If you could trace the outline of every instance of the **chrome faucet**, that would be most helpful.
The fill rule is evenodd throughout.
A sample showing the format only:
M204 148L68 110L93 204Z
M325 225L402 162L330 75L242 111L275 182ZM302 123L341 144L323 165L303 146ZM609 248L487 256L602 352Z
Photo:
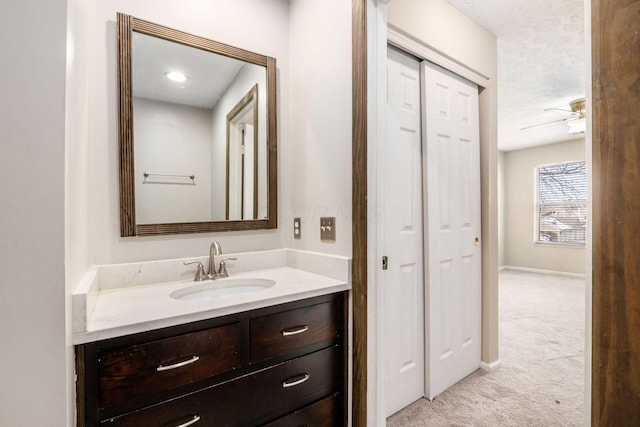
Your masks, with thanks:
M213 280L218 277L218 273L216 272L215 261L215 255L222 255L222 251L220 243L218 241L214 241L210 246L209 257L209 264L207 276L208 278Z
M205 274L203 265L201 262L195 261L184 261L183 263L184 265L197 264L197 269L196 274L194 278L194 281L202 281L206 279L207 279L207 275Z
M197 264L197 269L194 281L212 280L228 277L228 273L225 262L228 260L237 260L237 258L229 257L224 258L220 261L218 270L217 268L216 270L215 257L222 255L222 251L220 243L215 241L210 245L208 272L204 273L204 267L202 263L197 261L185 261L183 265Z
M230 260L234 261L238 259L234 257L225 257L220 261L219 268L217 273L217 277L222 278L228 277L228 272L226 268L226 260Z

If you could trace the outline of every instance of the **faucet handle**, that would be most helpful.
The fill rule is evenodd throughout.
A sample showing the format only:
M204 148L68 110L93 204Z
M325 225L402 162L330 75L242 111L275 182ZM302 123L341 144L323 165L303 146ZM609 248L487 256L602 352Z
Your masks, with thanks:
M219 278L220 277L228 277L228 273L226 267L226 262L227 260L231 261L235 261L238 259L234 257L224 257L220 262L218 273Z
M202 281L206 279L206 275L204 271L204 267L202 263L197 261L184 261L183 265L197 264L197 269L196 274L194 278L194 281Z

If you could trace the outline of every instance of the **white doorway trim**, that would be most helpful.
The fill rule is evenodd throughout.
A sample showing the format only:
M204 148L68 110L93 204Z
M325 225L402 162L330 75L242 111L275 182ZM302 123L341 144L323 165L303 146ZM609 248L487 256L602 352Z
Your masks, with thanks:
M391 25L388 25L387 35L387 39L389 43L419 58L426 60L442 67L482 87L486 87L489 80L489 78L458 62L439 52L433 48L405 34L400 30Z

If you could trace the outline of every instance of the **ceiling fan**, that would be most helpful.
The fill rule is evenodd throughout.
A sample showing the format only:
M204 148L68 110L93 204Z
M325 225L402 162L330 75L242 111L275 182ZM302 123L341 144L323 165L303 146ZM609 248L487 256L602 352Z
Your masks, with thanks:
M529 126L519 129L521 130L525 130L550 124L564 122L569 126L569 133L574 134L583 134L586 130L586 122L585 118L586 114L586 109L585 98L579 98L570 102L569 105L570 109L550 108L545 109L544 111L561 111L570 113L570 116L562 119L547 122Z

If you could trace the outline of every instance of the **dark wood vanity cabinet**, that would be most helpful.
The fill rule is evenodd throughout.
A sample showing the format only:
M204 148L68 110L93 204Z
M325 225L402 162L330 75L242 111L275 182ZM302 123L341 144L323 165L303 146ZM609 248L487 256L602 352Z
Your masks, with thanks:
M345 293L337 293L193 323L90 343L76 346L78 426L258 426L335 426L346 425L346 362L347 346Z

